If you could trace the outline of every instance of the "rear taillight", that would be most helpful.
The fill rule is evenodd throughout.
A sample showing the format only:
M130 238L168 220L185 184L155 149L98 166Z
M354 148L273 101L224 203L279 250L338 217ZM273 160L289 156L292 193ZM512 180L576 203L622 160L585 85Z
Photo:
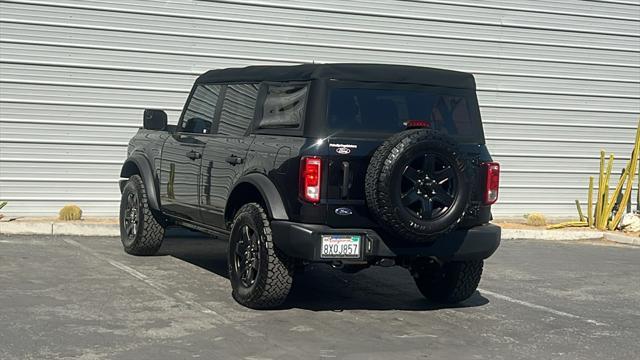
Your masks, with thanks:
M423 120L408 120L405 124L405 125L407 129L424 128L429 128L431 127L431 123L427 121Z
M303 157L301 160L300 182L301 184L300 189L302 198L307 201L314 203L318 203L320 200L320 188L321 184L322 162L319 157L311 156L313 157Z
M499 163L493 162L488 162L482 164L486 171L486 186L483 200L486 205L490 205L495 203L498 198L499 189L500 167Z

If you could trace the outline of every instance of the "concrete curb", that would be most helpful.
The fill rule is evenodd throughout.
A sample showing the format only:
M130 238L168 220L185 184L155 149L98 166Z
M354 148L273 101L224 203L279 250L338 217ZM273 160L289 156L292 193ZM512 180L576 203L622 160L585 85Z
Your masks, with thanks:
M603 239L604 233L599 231L587 231L573 230L569 231L557 230L520 229L506 229L502 228L502 240L510 240L521 239L538 240L561 241L593 240L599 240Z
M640 246L640 237L634 237L618 234L610 233L606 233L605 232L604 237L605 240L623 244L633 245Z
M569 231L555 230L518 229L502 229L502 240L515 240L519 239L532 240L559 241L587 241L604 240L622 244L640 246L640 238L615 233L596 231L587 231L573 230Z
M71 223L45 222L24 222L16 221L14 222L0 222L0 234L15 235L65 235L88 236L120 236L119 224L93 224Z

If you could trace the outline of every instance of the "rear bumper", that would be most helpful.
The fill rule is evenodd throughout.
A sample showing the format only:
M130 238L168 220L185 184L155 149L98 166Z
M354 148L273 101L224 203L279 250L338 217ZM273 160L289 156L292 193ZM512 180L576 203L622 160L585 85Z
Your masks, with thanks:
M386 257L432 256L444 260L469 260L486 259L494 253L500 244L501 234L501 227L491 224L487 224L462 230L456 230L427 243L398 246L386 241L375 231L371 229L343 228L333 228L323 225L294 223L294 222L276 220L271 223L273 234L273 239L277 247L289 256L313 262L328 262L339 260L346 262L353 261L365 261L376 258ZM322 234L363 235L363 241L361 255L359 259L334 259L320 258Z

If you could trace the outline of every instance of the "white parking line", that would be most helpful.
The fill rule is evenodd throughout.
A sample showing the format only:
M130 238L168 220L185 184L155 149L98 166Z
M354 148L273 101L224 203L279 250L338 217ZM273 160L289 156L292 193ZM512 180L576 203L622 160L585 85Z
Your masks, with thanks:
M231 321L209 307L185 298L180 293L166 294L166 286L165 286L152 280L147 276L132 268L122 263L112 259L97 252L90 248L70 239L63 238L62 240L67 243L82 249L92 255L100 259L138 279L154 289L157 294L165 298L167 298L177 302L180 301L204 313L212 315L219 323L226 324L231 324Z
M30 240L0 240L0 243L7 244L17 244L22 245L26 244L33 245L47 245L51 244L51 241Z
M544 306L531 303L525 301L512 298L508 296L497 293L483 289L477 288L483 294L489 295L496 298L538 310L546 311L555 315L564 317L568 318L577 319L591 324L599 326L609 326L609 324L604 323L573 314L551 308Z

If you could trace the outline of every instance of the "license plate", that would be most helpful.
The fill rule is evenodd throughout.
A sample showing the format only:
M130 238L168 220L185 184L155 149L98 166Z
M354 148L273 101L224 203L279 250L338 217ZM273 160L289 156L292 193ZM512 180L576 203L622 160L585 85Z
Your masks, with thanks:
M360 256L361 235L322 235L322 241L321 258L359 258Z

